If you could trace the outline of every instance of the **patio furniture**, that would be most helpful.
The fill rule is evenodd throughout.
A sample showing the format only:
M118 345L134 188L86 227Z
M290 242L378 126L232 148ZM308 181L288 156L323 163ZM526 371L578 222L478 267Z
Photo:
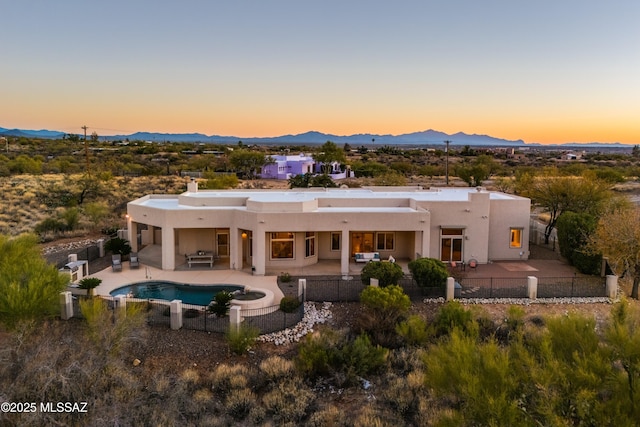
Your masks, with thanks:
M354 258L356 263L361 262L366 263L370 261L381 261L379 252L360 252L355 254Z
M130 269L139 268L140 265L138 256L137 252L133 252L131 253L130 254Z
M213 253L211 252L199 251L193 254L188 254L186 255L189 268L191 268L193 264L209 264L209 267L212 268L214 263Z
M472 269L476 269L478 264L478 261L475 259L470 259L468 263L469 267Z
M112 271L122 271L122 262L121 255L119 254L115 254L113 255L112 256Z

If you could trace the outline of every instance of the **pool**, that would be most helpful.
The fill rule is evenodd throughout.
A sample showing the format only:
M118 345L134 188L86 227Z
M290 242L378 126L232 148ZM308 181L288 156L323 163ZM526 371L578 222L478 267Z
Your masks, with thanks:
M215 296L217 292L224 290L231 292L238 291L243 291L245 287L241 285L220 284L218 285L196 285L184 284L167 281L147 281L130 284L116 289L110 292L111 296L125 295L130 297L142 299L157 299L171 301L176 299L181 301L186 304L208 306Z

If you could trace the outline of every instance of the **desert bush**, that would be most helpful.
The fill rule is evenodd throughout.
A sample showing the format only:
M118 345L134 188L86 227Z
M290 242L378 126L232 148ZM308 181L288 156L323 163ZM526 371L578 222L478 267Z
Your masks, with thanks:
M410 346L420 346L425 344L429 340L430 336L426 321L417 315L412 315L405 320L397 324L396 331L401 338Z
M336 406L330 405L329 407L313 413L310 417L306 424L311 427L323 427L327 426L340 427L348 427L352 425L345 413Z
M280 423L295 422L300 422L308 413L309 409L315 400L315 395L300 379L295 380L282 382L276 387L263 396L262 401L267 413L273 417L275 421Z
M24 235L14 238L10 238L0 235L0 322L10 328L15 327L18 323L39 320L59 314L59 293L64 289L68 282L68 276L62 276L53 265L48 265L41 255L35 236L31 235Z
M119 254L123 256L129 255L132 249L128 241L117 237L115 237L107 241L104 246L105 250L110 251L114 254Z
M244 420L249 414L253 408L257 405L257 397L249 388L241 388L232 390L225 399L225 412L235 420L238 421Z
M280 304L280 310L286 313L292 313L296 311L301 304L301 303L298 298L294 297L286 296L281 299Z
M100 298L91 298L80 301L80 309L85 320L86 325L87 335L95 345L95 349L100 353L105 353L111 355L118 354L126 344L136 341L140 341L144 338L146 319L146 315L142 307L138 305L127 305L125 309L120 309L110 310L108 306L108 302Z
M282 272L280 276L279 277L280 282L284 283L288 283L292 281L292 277L290 273L286 272Z
M404 274L401 267L397 263L387 262L368 262L363 268L361 272L361 277L362 283L366 286L370 286L370 279L374 278L379 280L379 286L384 287L391 285L397 285L402 278Z
M418 286L423 287L441 287L445 286L447 278L449 274L446 266L442 261L432 258L419 258L408 263L408 266L411 273Z
M386 365L388 350L378 345L373 345L366 334L361 334L355 340L345 343L336 355L336 368L340 371L344 372L346 376L345 381L350 384L354 383L358 377L378 372Z
M393 409L392 410L408 422L418 413L418 406L420 401L420 397L424 394L424 374L421 372L412 372L406 377L400 377L393 375L386 378L385 382L387 385L381 393L382 400Z
M213 390L226 394L233 390L247 387L250 377L247 367L243 365L233 365L221 364L211 373L209 379L211 382Z
M473 320L472 313L463 307L462 304L457 301L449 301L439 309L435 317L431 326L433 329L436 336L441 336L450 334L456 328L469 335L477 337L478 331L477 325Z
M230 351L239 355L244 354L249 351L249 350L256 340L259 335L259 329L249 326L241 325L236 329L233 328L224 335L229 346Z
M298 353L295 359L295 363L299 371L304 375L312 379L328 375L332 372L337 350L343 343L345 339L344 334L333 330L323 330L323 331L307 335L298 348Z
M293 376L295 372L295 363L279 356L271 356L260 363L259 367L262 375L261 375L267 382L276 383L286 378Z
M383 288L377 287L367 287L361 292L360 299L363 307L356 320L356 327L362 332L366 332L376 344L378 344L389 347L395 347L398 343L398 337L395 330L396 324L404 318L407 314L411 305L410 299L398 285L391 285Z

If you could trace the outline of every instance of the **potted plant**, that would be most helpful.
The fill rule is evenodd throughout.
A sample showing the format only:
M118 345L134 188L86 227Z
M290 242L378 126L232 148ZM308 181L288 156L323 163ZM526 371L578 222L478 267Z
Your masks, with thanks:
M218 317L222 317L226 316L230 308L230 303L233 298L233 294L226 290L222 290L215 295L213 303L209 305L208 310L213 313Z
M87 296L92 296L93 294L93 289L101 284L102 280L98 278L94 277L85 277L79 281L79 288L88 290L87 291Z

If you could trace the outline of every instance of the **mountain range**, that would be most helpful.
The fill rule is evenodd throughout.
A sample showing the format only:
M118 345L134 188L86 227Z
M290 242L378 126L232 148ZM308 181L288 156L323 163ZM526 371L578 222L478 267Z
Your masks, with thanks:
M461 132L450 134L430 129L423 131L398 135L358 134L343 136L311 131L305 133L293 135L292 134L274 137L259 137L243 138L232 136L213 135L209 136L199 133L182 133L178 134L149 132L138 132L128 135L100 136L104 140L138 140L160 142L222 143L234 144L240 141L246 144L321 144L327 141L331 141L337 144L364 145L370 144L381 145L440 145L449 140L452 145L491 146L512 146L539 145L534 143L527 144L522 140L507 140L486 135L468 134ZM7 129L0 127L0 136L26 137L50 139L59 139L65 136L64 132L45 130L35 130ZM619 143L594 143L569 143L560 145L577 146L626 146Z

